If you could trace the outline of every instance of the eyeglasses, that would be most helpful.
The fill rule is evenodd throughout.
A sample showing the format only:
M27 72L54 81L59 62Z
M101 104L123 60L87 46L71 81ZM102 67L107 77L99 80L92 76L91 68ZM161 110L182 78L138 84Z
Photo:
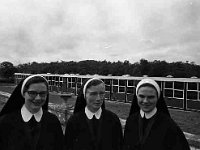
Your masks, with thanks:
M42 98L46 97L48 93L47 91L38 92L36 91L27 91L28 95L32 98L34 98L38 95Z

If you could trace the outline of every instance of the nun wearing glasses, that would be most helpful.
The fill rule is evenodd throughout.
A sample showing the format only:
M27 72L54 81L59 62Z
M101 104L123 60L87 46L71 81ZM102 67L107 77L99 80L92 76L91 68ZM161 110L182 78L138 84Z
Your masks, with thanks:
M0 113L0 149L3 150L63 150L63 140L64 138L60 122L56 116L48 112L49 92L48 83L46 79L42 76L38 75L32 75L21 81L14 90L7 102Z
M110 111L105 109L104 98L105 100L105 85L103 81L97 78L92 78L84 82L80 90L75 104L74 113L69 119L66 126L65 135L65 140L66 150L121 150L122 146L122 139L123 139L121 123L117 115Z
M171 117L165 102L159 86L155 81L149 78L145 78L138 83L136 89L136 94L132 102L130 113L128 118L126 122L124 134L124 150L181 150L190 150L189 145L182 131L179 126L175 123Z

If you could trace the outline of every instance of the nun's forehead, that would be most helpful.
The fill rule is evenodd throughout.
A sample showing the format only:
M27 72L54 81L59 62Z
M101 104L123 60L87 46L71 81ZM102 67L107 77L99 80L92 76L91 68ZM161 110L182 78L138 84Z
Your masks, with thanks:
M88 83L86 88L90 88L92 86L96 86L100 84L103 84L103 81L99 80L93 80Z
M156 89L158 96L159 99L160 95L160 88L156 81L155 81L151 79L147 78L148 79L144 79L140 81L137 85L136 90L136 95L137 95L139 88L146 85L147 87L147 85L150 86L151 86Z

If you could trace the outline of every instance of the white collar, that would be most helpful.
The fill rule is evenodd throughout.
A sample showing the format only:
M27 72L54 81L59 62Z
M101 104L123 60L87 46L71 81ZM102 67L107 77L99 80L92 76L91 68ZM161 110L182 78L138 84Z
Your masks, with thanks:
M145 114L146 119L148 119L152 117L156 114L157 110L156 106L151 112L147 113L145 113L141 108L140 110L140 114L142 118L143 118Z
M41 122L40 121L42 117L43 113L43 111L41 107L40 109L37 113L33 114L24 106L26 105L23 105L22 109L21 107L21 114L24 121L24 122L28 122L31 118L34 114L34 116L37 122Z
M96 118L99 119L101 115L102 111L101 107L100 106L99 110L94 113L90 111L87 107L86 105L85 109L85 113L88 119L92 119L94 114Z

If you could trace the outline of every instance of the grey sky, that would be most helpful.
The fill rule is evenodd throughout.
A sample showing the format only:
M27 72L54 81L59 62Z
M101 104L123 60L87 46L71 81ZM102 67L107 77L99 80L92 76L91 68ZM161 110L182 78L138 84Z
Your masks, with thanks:
M78 61L88 59L114 61L121 61L128 60L132 63L139 61L142 57L150 61L157 60L166 60L167 62L180 61L193 61L200 65L200 0L40 0L0 0L0 62L5 61L9 61L15 64L31 62L36 61L36 62L69 61Z

